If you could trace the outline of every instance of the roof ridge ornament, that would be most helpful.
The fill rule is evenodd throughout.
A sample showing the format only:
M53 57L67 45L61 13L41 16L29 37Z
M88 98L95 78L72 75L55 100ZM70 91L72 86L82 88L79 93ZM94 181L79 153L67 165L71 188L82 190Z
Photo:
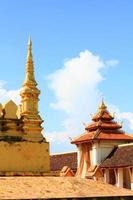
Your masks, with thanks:
M28 140L32 140L37 141L42 140L43 137L41 133L42 129L42 127L41 125L43 120L41 118L39 114L38 106L39 98L40 91L37 86L37 82L35 81L34 70L34 65L32 57L32 44L31 37L29 37L28 43L28 47L27 54L25 79L22 87L20 92L21 100L21 107L20 116L23 117L24 124L23 129L26 134L25 137Z
M29 34L28 44L31 48L32 47L32 43L31 36Z
M105 111L107 109L107 105L106 107L103 97L102 100L99 106L99 110L101 111Z
M32 53L32 41L30 36L29 35L28 44L27 52L26 67L26 73L25 78L24 85L28 84L28 85L30 84L36 86L37 84L35 80L34 71L34 65Z

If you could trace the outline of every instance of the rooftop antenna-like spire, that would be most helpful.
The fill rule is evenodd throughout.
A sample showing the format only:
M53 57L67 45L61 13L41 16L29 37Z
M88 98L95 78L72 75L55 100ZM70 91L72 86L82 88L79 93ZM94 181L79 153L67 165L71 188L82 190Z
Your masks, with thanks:
M31 38L29 35L28 46L27 54L26 69L26 75L25 79L24 84L26 84L29 83L27 84L37 85L36 80L35 82L34 71L34 67L32 53L32 43Z
M102 100L99 106L99 110L101 111L105 111L107 107L104 102L104 101L103 97Z

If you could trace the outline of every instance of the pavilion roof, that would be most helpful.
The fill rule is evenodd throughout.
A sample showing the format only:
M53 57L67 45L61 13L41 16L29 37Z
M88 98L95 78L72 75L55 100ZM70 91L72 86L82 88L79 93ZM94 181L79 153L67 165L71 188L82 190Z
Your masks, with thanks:
M74 144L85 143L90 141L99 140L117 140L122 141L133 142L133 136L130 135L125 133L121 134L123 133L116 133L118 134L111 132L101 132L103 131L99 132L100 133L93 131L95 132L87 133L87 132L81 135L73 140L72 141L71 143Z
M92 122L86 125L84 134L81 135L72 140L71 144L85 143L94 140L120 140L133 142L133 136L131 135L126 134L121 128L122 128L122 124L117 123L119 122L114 121L114 117L111 115L107 109L107 107L104 102L103 99L97 111L97 112L92 118Z
M107 109L107 107L104 102L103 99L99 106L98 110L94 116L92 117L92 121L96 121L103 120L112 121L110 120L114 119L114 116L111 115Z

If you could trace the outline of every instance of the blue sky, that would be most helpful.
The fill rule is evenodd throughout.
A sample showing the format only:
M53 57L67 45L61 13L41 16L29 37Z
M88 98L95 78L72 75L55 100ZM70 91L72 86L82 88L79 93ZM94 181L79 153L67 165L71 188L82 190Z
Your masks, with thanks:
M0 79L1 86L0 91L1 97L1 101L6 100L9 93L14 97L16 91L21 87L24 77L27 44L28 36L31 35L33 44L33 53L35 68L36 79L41 90L40 103L40 110L42 118L45 120L44 127L47 138L51 141L50 146L51 152L69 151L74 150L74 145L70 145L69 137L73 137L82 133L84 129L82 122L89 122L90 118L90 114L95 112L102 95L104 96L106 102L109 106L111 110L117 111L119 120L124 120L124 128L131 133L133 132L133 90L132 82L133 70L133 4L132 0L122 1L118 0L114 1L98 0L36 0L21 1L15 0L10 1L6 0L4 1L0 0L0 64L1 68ZM89 70L93 78L87 81L88 76L84 82L84 76ZM15 90L12 94L9 92ZM95 65L96 59L98 63ZM100 56L98 61L97 56Z

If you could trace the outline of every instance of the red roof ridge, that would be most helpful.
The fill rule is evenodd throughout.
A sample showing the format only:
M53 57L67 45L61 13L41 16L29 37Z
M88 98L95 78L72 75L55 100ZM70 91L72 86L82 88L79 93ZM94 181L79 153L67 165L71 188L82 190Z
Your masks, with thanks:
M72 142L79 138L80 137L85 135L89 133L86 131L85 132L73 138L71 142Z

